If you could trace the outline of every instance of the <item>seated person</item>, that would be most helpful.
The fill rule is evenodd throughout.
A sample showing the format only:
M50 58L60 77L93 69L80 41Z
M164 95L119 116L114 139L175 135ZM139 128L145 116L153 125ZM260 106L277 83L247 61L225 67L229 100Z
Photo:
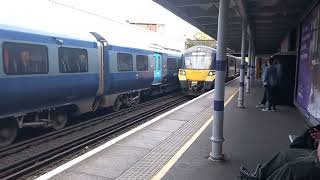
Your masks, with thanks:
M20 52L20 56L21 60L19 65L18 66L18 72L23 74L26 73L26 74L31 73L37 73L39 70L38 66L37 68L37 63L36 63L32 61L30 52L28 50L24 50Z
M320 165L319 161L320 155L320 145L318 145L317 150L309 149L301 149L295 148L287 150L288 151L281 152L276 155L269 161L261 166L259 164L254 173L252 173L243 166L240 167L240 178L248 180L297 180L312 179L316 180L320 179ZM320 141L320 130L313 128L309 131L311 136L315 141Z

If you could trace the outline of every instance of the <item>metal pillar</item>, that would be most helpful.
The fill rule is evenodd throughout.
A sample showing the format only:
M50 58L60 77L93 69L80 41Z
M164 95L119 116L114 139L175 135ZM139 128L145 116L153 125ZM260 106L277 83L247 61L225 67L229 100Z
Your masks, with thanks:
M243 21L242 26L242 36L241 53L241 60L240 71L239 88L238 106L240 108L244 108L244 86L245 68L245 57L246 45L247 27L246 25Z
M252 57L251 70L251 79L253 82L254 78L254 62L256 58L256 54L255 56L256 51L257 50L253 49Z
M251 69L251 65L252 53L251 55L252 51L252 42L250 37L249 39L249 44L248 57L249 63L248 61L247 74L247 80L246 89L246 93L250 93L250 81Z
M256 55L255 60L255 65L254 63L255 66L254 71L255 73L254 72L255 79L259 79L259 77L257 73L257 66L259 62L259 59Z
M256 56L255 52L256 54L255 47L253 53L252 66L252 78L250 79L254 80L255 78L255 62Z
M251 83L254 79L254 74L255 60L255 50L254 43L252 49L251 64L251 72L250 77Z
M257 59L256 50L254 52L254 62L253 66L254 64L253 71L254 71L253 76L255 80L256 78L256 74L255 76L256 72L256 63Z
M226 55L226 50L227 50L225 40L226 31L227 31L226 27L227 23L228 13L229 4L230 0L220 0L219 7L218 27L217 42L218 42L217 46L216 63L215 83L214 104L214 115L212 129L212 135L211 139L212 143L212 151L210 155L209 159L213 161L222 161L224 158L222 151L222 145L224 141L223 134L224 105L225 85L225 77Z

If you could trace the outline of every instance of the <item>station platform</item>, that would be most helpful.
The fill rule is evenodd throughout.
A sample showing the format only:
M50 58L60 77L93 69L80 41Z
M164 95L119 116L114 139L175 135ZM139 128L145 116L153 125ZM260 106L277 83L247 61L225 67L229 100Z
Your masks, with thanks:
M252 86L250 93L245 93L245 109L237 108L238 95L233 98L225 108L224 131L224 135L225 141L223 145L223 151L226 158L226 162L213 162L208 160L211 149L211 141L209 140L212 132L210 124L194 143L190 147L164 176L162 179L167 180L190 180L194 179L209 180L217 179L230 180L238 179L240 165L244 165L250 169L254 169L258 163L262 164L270 159L278 152L288 149L290 143L288 135L301 135L306 129L304 118L296 108L285 106L277 106L277 112L262 112L261 108L255 107L261 100L264 90L260 82L255 82Z
M211 128L213 108L213 92L209 92L164 114L133 130L75 159L38 178L39 179L78 179L148 179L199 179L203 180L222 179L237 179L240 165L244 164L252 168L257 164L267 160L278 151L287 149L289 144L288 134L301 134L305 127L303 118L294 107L279 107L279 112L263 112L255 106L262 95L263 89L255 83L252 87L251 93L246 95L245 108L241 109L237 108L238 79L226 84L225 104L224 139L224 150L227 160L223 162L213 162L208 159L211 148Z

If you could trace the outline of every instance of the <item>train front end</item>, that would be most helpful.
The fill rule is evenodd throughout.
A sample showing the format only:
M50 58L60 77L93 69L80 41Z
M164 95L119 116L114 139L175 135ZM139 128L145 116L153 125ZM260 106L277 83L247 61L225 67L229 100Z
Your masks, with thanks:
M213 88L215 77L215 72L213 69L215 54L214 49L209 47L201 46L202 47L196 46L186 50L183 56L183 61L181 69L179 69L179 79L181 87L184 92L189 95L198 95Z

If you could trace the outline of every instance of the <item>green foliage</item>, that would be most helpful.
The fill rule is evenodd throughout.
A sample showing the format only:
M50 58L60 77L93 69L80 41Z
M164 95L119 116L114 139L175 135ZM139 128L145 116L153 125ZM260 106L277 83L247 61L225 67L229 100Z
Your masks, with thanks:
M198 45L202 45L207 46L214 48L216 48L216 40L215 40L209 36L202 32L197 32L197 33L193 35L193 39L188 38L187 40L186 38L185 45L185 49Z
M193 35L193 39L196 40L212 40L214 39L202 32L197 32L197 33Z

